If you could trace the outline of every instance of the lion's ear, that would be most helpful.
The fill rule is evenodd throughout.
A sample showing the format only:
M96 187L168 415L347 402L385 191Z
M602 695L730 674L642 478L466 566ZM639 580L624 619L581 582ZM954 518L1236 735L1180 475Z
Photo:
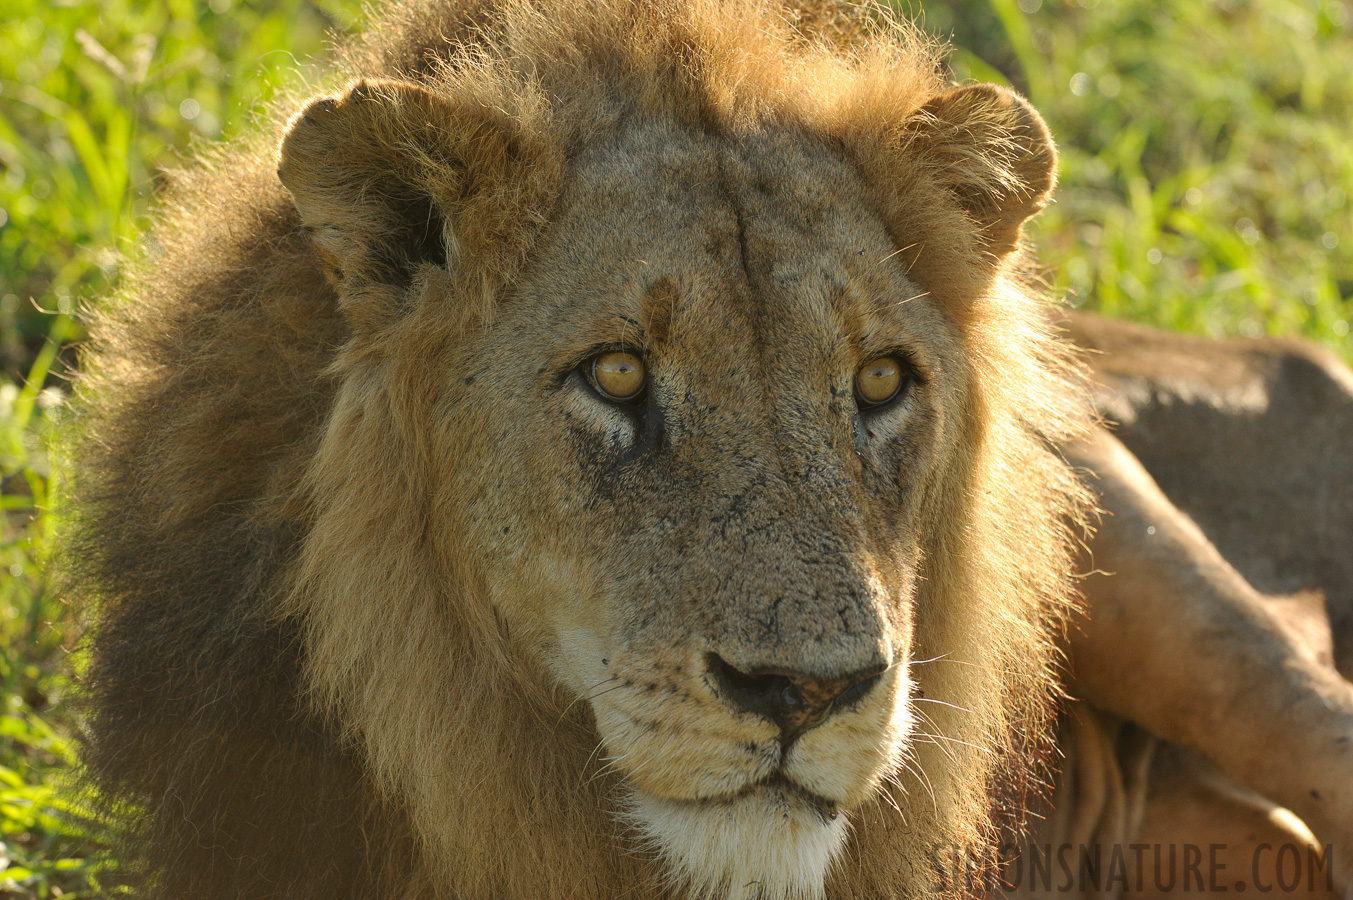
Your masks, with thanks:
M398 312L419 269L426 263L453 271L466 260L499 270L520 255L523 223L534 220L526 211L551 163L522 136L520 124L501 110L478 104L453 104L412 83L393 81L359 81L337 96L314 98L291 122L280 147L279 177L290 193L332 280L338 285L341 303L350 319L382 320Z
M1047 204L1056 181L1056 152L1049 130L1040 115L1025 99L1004 88L990 84L973 84L948 90L927 102L907 125L922 151L935 162L938 175L985 234L987 250L999 257L1017 247L1023 223Z

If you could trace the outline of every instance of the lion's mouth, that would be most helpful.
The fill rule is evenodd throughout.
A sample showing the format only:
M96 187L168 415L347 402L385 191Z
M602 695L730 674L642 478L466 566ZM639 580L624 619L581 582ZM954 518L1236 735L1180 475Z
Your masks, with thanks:
M840 813L837 802L817 794L780 772L776 772L750 786L743 793L759 790L768 790L775 791L799 801L815 813L821 820L824 825L833 822Z
M729 794L681 800L666 797L666 802L685 804L692 808L718 808L761 797L776 797L785 804L808 809L824 825L830 825L842 814L839 803L813 791L778 770Z

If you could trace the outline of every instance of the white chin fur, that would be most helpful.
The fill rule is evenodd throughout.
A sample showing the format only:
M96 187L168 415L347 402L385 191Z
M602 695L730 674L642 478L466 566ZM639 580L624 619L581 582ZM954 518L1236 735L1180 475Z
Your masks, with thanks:
M844 814L827 821L803 801L778 789L766 788L724 801L672 801L636 791L632 797L628 819L669 865L675 881L685 885L691 897L700 900L822 900L824 883L831 865L844 844L848 828Z

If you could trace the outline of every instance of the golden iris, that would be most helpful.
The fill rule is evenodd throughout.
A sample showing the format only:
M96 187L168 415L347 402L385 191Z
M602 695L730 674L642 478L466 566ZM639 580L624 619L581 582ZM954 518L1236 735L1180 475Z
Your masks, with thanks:
M879 406L892 400L899 392L904 382L903 367L895 357L888 356L872 360L861 367L856 376L855 385L857 396L863 406Z
M623 351L612 351L598 355L592 363L591 374L592 383L603 396L612 401L627 401L636 398L644 389L646 377L643 361L637 355Z

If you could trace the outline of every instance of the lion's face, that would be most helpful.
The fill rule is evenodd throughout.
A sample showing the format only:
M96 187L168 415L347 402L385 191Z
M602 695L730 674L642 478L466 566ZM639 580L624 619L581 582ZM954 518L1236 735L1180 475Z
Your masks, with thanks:
M582 158L529 270L450 378L459 384L441 412L444 423L473 421L481 428L448 428L442 452L460 464L444 500L485 563L490 598L511 632L528 636L561 683L592 707L605 754L632 790L632 820L688 874L700 880L746 878L790 888L816 885L845 834L842 812L858 805L897 768L908 739L912 603L923 538L918 520L930 474L947 451L946 418L962 387L947 367L949 328L907 274L881 223L867 215L860 180L846 165L806 139L777 135L739 143L660 128L633 129ZM644 381L632 399L610 397L591 367L619 351L638 361ZM855 383L862 368L882 358L900 365L896 395L872 407Z
M435 866L458 897L539 894L606 897L684 882L691 897L897 896L924 889L935 844L990 840L994 784L1037 737L1050 681L1043 627L1065 590L1064 516L1080 489L1050 446L1079 419L1062 400L1061 359L1029 297L1013 287L1003 262L1051 188L1054 152L1040 119L1021 99L988 85L945 90L925 56L809 59L767 24L731 22L735 5L691 3L636 30L630 5L578 5L577 33L564 40L525 7L502 68L450 68L432 83L366 82L313 102L289 126L279 168L353 332L332 366L339 388L306 482L314 508L287 608L305 627L307 679L322 706L357 737L372 775L406 801Z

